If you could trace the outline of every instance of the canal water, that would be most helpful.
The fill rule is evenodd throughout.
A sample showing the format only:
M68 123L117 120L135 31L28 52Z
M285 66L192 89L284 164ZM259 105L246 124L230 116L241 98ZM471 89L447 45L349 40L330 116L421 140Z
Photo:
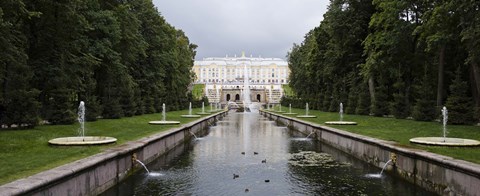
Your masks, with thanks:
M380 174L380 169L371 166L321 142L308 139L303 135L267 119L256 113L231 113L221 121L212 126L202 134L197 135L198 138L179 146L147 165L150 175L145 170L141 170L116 186L101 194L106 196L117 195L136 195L140 196L161 195L403 195L433 195L433 194L403 180L385 174L380 178L370 178L368 174Z

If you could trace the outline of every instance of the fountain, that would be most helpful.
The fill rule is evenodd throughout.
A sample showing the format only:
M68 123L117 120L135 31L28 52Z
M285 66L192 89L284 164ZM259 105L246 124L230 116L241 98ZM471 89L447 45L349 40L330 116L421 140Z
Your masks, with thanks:
M258 110L259 111L261 107L261 103L257 102L252 102L254 103L251 103L249 107L251 112L257 112L258 114Z
M244 67L244 85L243 96L244 100L243 102L244 112L248 112L252 111L250 109L251 102L250 93L249 79L248 74L247 64L245 64Z
M284 114L289 115L295 115L298 113L292 113L291 108L291 104L289 104L289 112L288 113L284 113Z
M194 140L200 140L204 138L198 137L191 131L188 132L196 139Z
M428 145L445 146L465 147L480 146L480 141L470 139L456 138L450 138L446 137L447 131L447 127L446 129L448 118L448 112L446 107L443 107L442 111L443 121L443 137L418 137L410 139L411 144L412 143Z
M310 136L316 133L315 130L312 130L307 136L303 137L297 137L291 138L291 140L296 141L311 141L315 138L311 138Z
M76 137L65 137L52 139L48 141L50 144L55 145L71 145L69 146L78 145L92 145L107 144L116 142L117 140L116 138L103 136L85 136L85 102L81 101L78 108L78 122L80 123L80 127L78 130L78 132L80 136Z
M226 110L231 109L237 109L241 107L237 104L238 103L232 101L228 101L226 105Z
M135 159L136 162L143 166L143 168L148 172L146 173L150 173L150 172L144 163L143 163L137 159Z
M207 112L211 113L214 113L219 111L218 106L218 102L216 103L210 103L210 110Z
M160 121L149 121L149 124L154 125L167 125L180 124L180 122L178 121L166 121L166 107L164 102L162 105L162 120Z
M207 115L212 113L206 112L205 111L204 102L202 102L202 112L197 112L197 114L202 115Z
M369 174L365 175L365 177L372 178L381 178L383 174L384 171L389 163L393 161L392 160L388 160L384 165L380 173L378 174Z
M446 140L447 129L446 127L448 120L448 111L446 107L444 107L442 108L443 124L443 138L444 138L443 142L447 141Z
M267 89L269 90L269 101L268 99L269 103L272 101L272 90L273 86L272 84L272 88Z
M219 92L219 88L216 86L215 87L216 94L215 95L217 101L220 101L220 98L221 96Z
M305 137L308 138L313 134L316 132L314 131L312 131Z
M181 117L186 118L196 118L200 117L200 115L196 115L192 114L192 104L190 101L189 106L189 113L186 115L181 115Z
M340 103L340 112L339 110L340 120L338 121L328 121L324 123L327 125L357 125L357 122L345 121L343 121L343 103Z
M140 165L134 161L139 172L132 173L130 177L120 182L102 195L231 195L238 195L245 194L245 189L249 189L248 195L322 195L380 195L429 195L424 189L395 176L388 177L381 180L365 179L364 174L371 173L379 173L381 168L372 172L372 167L344 152L319 141L314 140L315 134L310 135L308 140L296 141L293 137L298 136L304 139L309 132L301 133L289 128L280 128L277 123L271 123L258 113L251 112L225 116L221 123L209 130L204 140L197 141L187 130L184 134L187 139L154 160L150 158L151 162L147 166L150 171L165 171L164 178L152 178L151 174L147 175ZM385 171L390 170L390 162Z
M306 104L306 110L305 108L306 112L305 115L299 115L296 117L301 118L315 118L317 117L313 115L309 115L309 107L307 102Z
M286 112L282 110L282 106L283 105L279 104L279 110L275 112L279 113L283 113Z

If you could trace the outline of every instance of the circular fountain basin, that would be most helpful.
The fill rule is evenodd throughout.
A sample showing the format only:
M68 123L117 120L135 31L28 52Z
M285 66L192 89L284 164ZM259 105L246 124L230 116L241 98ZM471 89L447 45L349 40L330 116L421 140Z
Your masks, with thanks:
M328 121L324 123L327 125L357 125L357 122L347 121Z
M457 138L431 137L416 137L418 138L414 138L410 139L411 144L412 143L429 145L446 146L466 147L469 146L480 146L480 141L469 139Z
M195 114L202 115L208 115L212 113L207 112L198 112Z
M197 118L201 116L202 115L192 115L194 114L190 115L186 114L188 115L181 115L182 118Z
M178 121L149 121L149 124L154 125L171 125L180 124L180 122Z
M316 116L310 115L299 115L295 117L302 118L316 118Z
M112 137L100 136L85 136L83 137L67 137L57 138L47 141L50 143L48 144L57 145L73 146L78 145L97 145L113 143L117 141L117 139Z
M285 115L296 115L298 113L293 113L287 112L289 113L282 113Z

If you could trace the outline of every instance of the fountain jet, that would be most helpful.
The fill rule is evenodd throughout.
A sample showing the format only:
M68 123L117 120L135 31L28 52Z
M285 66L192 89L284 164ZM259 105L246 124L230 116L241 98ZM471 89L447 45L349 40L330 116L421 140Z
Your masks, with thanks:
M164 102L162 105L162 120L160 121L149 121L149 124L154 125L169 125L180 124L180 122L178 121L166 121L166 107Z
M300 115L296 117L301 118L315 118L317 117L313 115L309 115L309 107L308 103L306 103L305 110L305 115Z

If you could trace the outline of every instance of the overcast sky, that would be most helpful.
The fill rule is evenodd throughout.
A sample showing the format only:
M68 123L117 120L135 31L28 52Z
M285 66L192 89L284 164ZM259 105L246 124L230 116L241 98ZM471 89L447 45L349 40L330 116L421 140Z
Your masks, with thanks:
M291 49L293 43L301 43L305 34L310 30L319 25L327 8L329 0L153 0L160 13L164 16L167 21L178 29L182 29L187 35L192 43L198 45L196 58L197 60L207 57L224 57L227 53L229 56L240 55L243 50L249 56L276 57L286 59L287 52Z

